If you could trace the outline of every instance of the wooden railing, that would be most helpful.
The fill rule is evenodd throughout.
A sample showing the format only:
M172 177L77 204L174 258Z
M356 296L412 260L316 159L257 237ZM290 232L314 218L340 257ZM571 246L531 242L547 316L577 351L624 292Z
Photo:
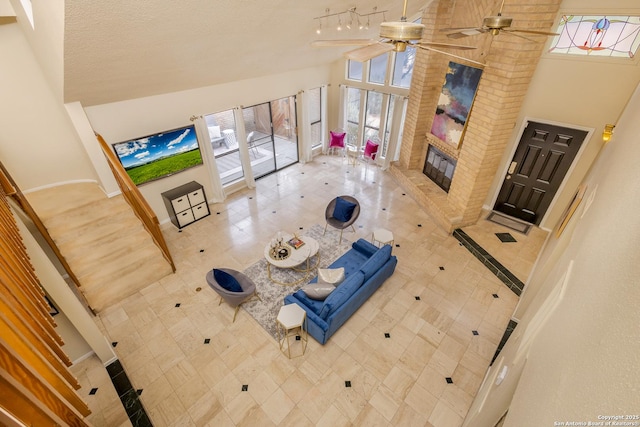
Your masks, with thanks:
M11 197L31 220L56 256L65 270L71 280L78 286L80 286L80 282L69 265L38 215L6 169L0 161L0 184L3 188L6 195ZM86 299L84 302L88 305Z
M159 226L159 222L155 214L146 201L136 186L132 181L118 160L115 154L104 140L100 134L96 134L97 139L107 159L110 168L119 186L124 198L129 204L136 215L141 221L155 243L171 266L174 273L176 268Z
M10 414L25 425L54 425L87 426L83 418L91 413L87 405L75 392L81 386L67 368L72 363L61 348L62 340L55 330L55 323L49 312L49 307L38 278L31 263L7 198L8 194L15 193L16 189L5 174L0 174L0 331L0 404L3 412Z

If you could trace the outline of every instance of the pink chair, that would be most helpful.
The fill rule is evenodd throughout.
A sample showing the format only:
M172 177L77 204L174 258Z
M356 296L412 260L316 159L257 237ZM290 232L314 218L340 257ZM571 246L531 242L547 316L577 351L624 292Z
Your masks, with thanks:
M335 152L336 149L342 150L342 154L344 155L345 147L345 139L346 133L341 129L337 129L334 131L330 131L330 140L328 148L328 152Z
M365 162L365 167L367 166L369 161L375 161L375 160L379 146L379 143L372 141L369 139L366 143L364 148L363 155L363 159Z

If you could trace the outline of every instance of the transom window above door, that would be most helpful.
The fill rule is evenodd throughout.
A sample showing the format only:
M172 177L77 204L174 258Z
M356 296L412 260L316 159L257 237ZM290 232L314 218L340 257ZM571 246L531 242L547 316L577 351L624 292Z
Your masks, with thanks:
M604 15L563 15L555 32L559 34L552 41L549 49L549 53L573 55L626 58L634 58L640 45L640 16Z

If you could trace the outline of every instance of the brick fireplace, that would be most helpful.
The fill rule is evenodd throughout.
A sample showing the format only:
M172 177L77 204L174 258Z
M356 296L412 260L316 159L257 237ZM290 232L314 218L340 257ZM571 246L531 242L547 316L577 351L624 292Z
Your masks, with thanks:
M421 21L426 27L423 40L463 44L478 47L472 51L455 51L454 53L486 64L460 147L452 146L429 134L449 61L464 62L441 54L419 49L414 68L399 162L393 164L390 171L406 191L425 208L442 227L451 232L456 228L473 224L477 221L506 147L510 140L520 109L544 46L545 39L540 37L533 42L504 34L497 35L483 34L451 41L439 30L445 28L481 25L483 17L493 15L499 10L501 1L477 0L433 0L425 10ZM549 31L555 19L561 0L550 0L541 5L534 0L512 0L504 5L503 15L513 17L514 27ZM456 167L447 193L423 173L428 146L433 146L456 162Z

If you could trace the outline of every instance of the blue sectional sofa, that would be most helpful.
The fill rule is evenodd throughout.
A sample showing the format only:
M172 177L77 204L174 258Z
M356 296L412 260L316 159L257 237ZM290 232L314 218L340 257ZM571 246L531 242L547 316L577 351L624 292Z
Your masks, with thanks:
M329 266L329 268L336 268L345 267L345 280L323 301L311 299L301 290L285 297L284 301L285 305L295 303L306 311L308 333L320 343L324 344L393 273L397 264L397 258L391 255L391 246L385 245L380 249L362 238L352 244L352 248ZM311 282L318 281L316 276Z

